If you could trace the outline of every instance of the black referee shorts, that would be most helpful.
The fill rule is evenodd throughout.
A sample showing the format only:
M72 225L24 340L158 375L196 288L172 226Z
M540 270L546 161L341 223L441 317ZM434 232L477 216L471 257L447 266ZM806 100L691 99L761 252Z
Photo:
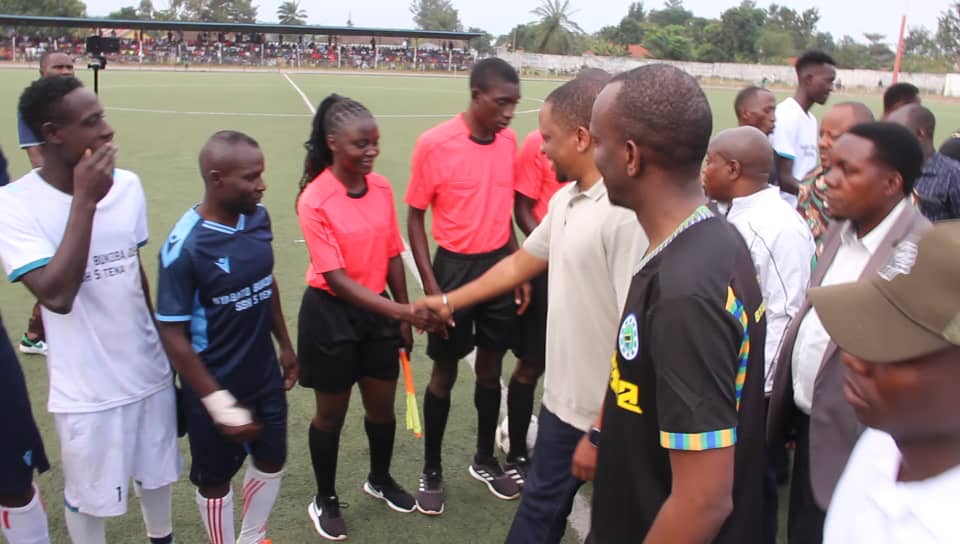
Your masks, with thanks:
M298 328L298 356L300 364L299 384L326 393L342 393L348 391L361 378L368 377L395 382L399 375L399 349L403 344L398 322L381 315L361 309L321 289L308 286L304 293L299 313Z
M548 282L547 271L530 281L532 289L530 303L525 313L517 318L517 330L513 343L512 350L516 357L522 360L543 362L545 358L545 350L546 338Z
M435 361L453 361L461 359L477 347L503 352L512 347L516 324L516 307L513 294L509 293L472 307L454 311L455 327L448 329L448 339L435 334L429 334L427 350L428 356ZM488 253L465 255L438 248L433 263L435 277L442 291L448 292L478 278L510 253L505 247Z

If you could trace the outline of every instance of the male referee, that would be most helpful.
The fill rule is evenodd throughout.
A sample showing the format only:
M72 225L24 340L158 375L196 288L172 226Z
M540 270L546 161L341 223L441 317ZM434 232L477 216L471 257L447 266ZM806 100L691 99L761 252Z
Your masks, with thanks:
M411 247L427 294L442 294L478 277L517 248L512 221L516 137L508 127L520 97L519 77L514 69L502 59L492 58L477 62L470 75L471 100L466 111L422 134L416 142L411 165L411 176L405 201L409 206L408 225ZM494 454L494 442L501 396L500 381L503 354L512 345L516 314L525 310L530 289L527 283L523 296L504 295L455 316L458 326L450 330L448 339L431 333L426 351L434 363L431 379L424 398L425 461L416 505L423 514L438 515L444 511L441 456L442 441L450 408L450 393L457 378L457 362L477 347L475 402L478 417L476 453L468 469L471 476L486 484L491 493L504 501L519 497L519 484L504 472ZM431 264L424 224L425 211L430 207L433 214L432 235L439 248Z
M273 270L272 234L269 216L262 206L264 158L256 141L241 132L221 131L210 137L200 153L199 162L206 189L203 201L183 214L161 249L157 304L157 318L162 341L183 382L192 464L189 478L198 488L196 500L210 543L258 544L264 539L270 512L279 493L283 466L286 458L287 406L285 394L297 381L298 363L286 329ZM244 476L242 525L238 541L234 538L232 479L248 454L253 458ZM280 345L281 376L270 332Z

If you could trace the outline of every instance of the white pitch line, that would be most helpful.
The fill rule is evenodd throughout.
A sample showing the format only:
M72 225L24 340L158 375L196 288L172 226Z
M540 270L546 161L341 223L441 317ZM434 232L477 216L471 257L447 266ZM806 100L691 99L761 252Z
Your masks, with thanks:
M306 105L311 114L315 114L316 110L315 108L306 95L298 85L283 71L282 75L290 84L294 89L301 97Z
M228 116L265 117L299 118L310 117L306 114L282 113L239 112L217 112L195 111L183 111L171 110L151 109L116 107L108 107L109 111L133 112L138 113L152 113L163 114L186 115Z
M583 497L582 492L578 492L574 498L572 510L568 517L568 521L576 534L579 542L583 543L590 531L591 523L591 509L589 501Z

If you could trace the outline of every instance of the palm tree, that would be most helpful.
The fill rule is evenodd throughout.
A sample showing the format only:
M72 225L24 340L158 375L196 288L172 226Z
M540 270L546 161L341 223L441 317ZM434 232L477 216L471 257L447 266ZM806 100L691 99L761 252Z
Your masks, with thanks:
M304 25L306 22L307 14L306 10L301 8L299 0L286 0L279 5L276 13L279 19L280 24L295 25Z
M570 18L577 10L570 11L570 0L542 0L542 4L530 13L540 17L536 30L536 50L541 53L568 54L575 50L577 39L585 33L578 24Z

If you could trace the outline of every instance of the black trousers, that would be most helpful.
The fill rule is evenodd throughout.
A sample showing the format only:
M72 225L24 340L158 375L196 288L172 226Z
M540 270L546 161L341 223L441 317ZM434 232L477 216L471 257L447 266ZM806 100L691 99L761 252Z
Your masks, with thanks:
M789 503L788 534L788 544L821 544L823 540L823 529L826 513L818 505L815 500L812 488L810 466L810 446L809 417L799 412L795 418L797 426L797 436Z

